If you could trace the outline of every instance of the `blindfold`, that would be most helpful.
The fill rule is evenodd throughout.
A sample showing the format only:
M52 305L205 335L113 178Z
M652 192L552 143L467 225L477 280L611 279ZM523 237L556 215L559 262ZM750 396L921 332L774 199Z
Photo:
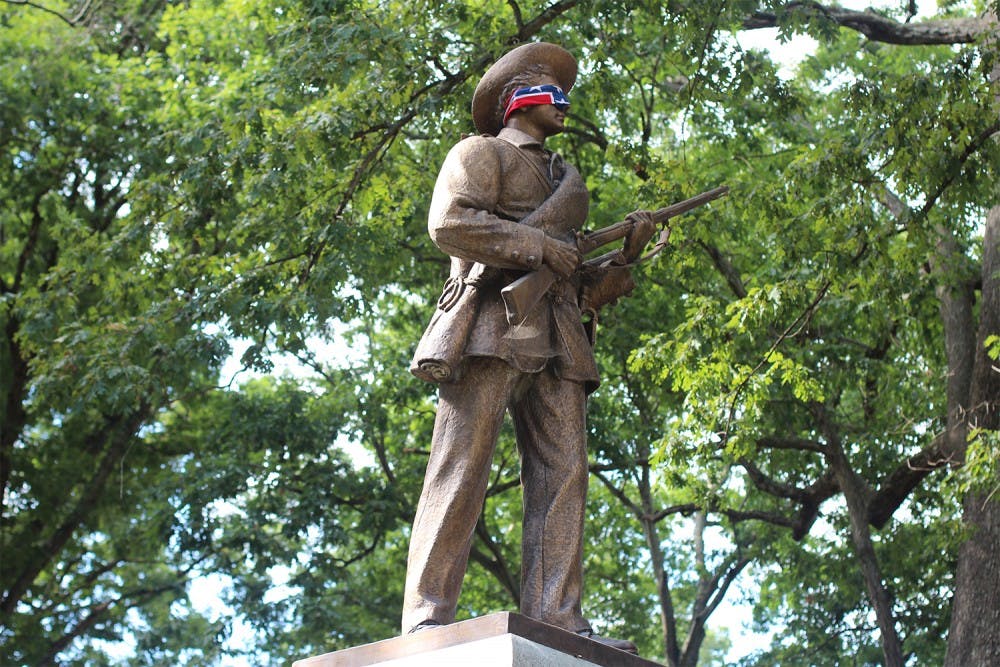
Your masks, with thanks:
M565 111L570 105L568 98L559 86L550 84L541 85L516 89L512 94L507 104L503 118L503 124L506 125L509 117L515 110L530 106L551 104L561 111Z

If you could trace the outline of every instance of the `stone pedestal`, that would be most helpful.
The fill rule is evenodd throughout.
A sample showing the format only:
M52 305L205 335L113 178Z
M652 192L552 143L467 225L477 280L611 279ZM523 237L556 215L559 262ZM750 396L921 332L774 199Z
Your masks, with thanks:
M386 667L620 667L662 667L657 663L617 650L594 641L515 613L502 612L412 634L296 661L292 667L365 667L371 665Z

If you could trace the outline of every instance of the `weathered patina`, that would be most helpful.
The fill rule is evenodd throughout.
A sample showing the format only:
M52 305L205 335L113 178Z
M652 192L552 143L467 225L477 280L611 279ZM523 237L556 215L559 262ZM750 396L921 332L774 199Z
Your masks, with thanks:
M581 611L583 532L588 473L586 438L586 395L599 384L591 339L579 306L585 289L618 296L632 288L628 268L612 267L582 278L575 234L588 218L589 194L578 172L543 145L547 137L562 132L568 93L576 79L576 59L558 45L539 43L520 46L502 57L481 79L473 99L473 119L481 135L461 140L448 154L433 193L428 226L433 241L452 258L450 276L435 314L415 354L412 371L420 377L440 383L438 407L430 455L411 536L402 623L404 633L453 622L475 528L484 501L494 448L506 412L512 415L519 450L524 501L520 611L527 616L590 637L594 633ZM521 322L509 322L499 290L521 276L545 266L559 277ZM629 247L642 249L655 228L647 212L636 212ZM530 97L535 86L553 102L509 105L512 94ZM593 637L618 649L635 651L630 641Z

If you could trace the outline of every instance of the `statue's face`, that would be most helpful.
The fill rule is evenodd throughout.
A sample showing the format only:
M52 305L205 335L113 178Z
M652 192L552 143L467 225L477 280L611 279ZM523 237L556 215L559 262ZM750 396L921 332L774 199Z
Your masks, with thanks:
M564 129L565 111L561 111L551 104L526 107L515 112L518 126L522 129L536 129L542 136L547 137L561 133ZM560 82L550 75L541 75L532 85L544 85L548 84L560 86Z

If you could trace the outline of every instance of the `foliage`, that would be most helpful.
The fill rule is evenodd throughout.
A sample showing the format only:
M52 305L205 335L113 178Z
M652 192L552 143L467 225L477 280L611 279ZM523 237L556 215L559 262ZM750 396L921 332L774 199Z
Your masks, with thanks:
M971 431L965 476L924 475L899 498L891 494L911 458L934 449L951 422L954 335L941 311L953 296L981 292L985 211L996 203L997 127L990 77L997 55L987 44L901 46L861 36L803 5L714 0L690 6L646 1L464 2L214 0L46 4L0 4L0 324L1 485L0 654L10 664L217 664L230 652L264 665L380 639L396 633L408 531L433 422L433 389L404 372L448 268L423 227L436 171L450 145L471 127L468 101L479 75L508 45L536 38L559 42L582 57L567 133L551 143L588 178L593 228L612 222L638 206L656 208L725 182L730 197L675 221L669 249L637 271L636 294L603 312L597 348L604 383L590 402L592 466L585 611L607 635L633 636L645 654L676 664L723 664L742 632L711 615L737 582L755 591L755 630L773 634L772 647L741 658L741 664L879 664L886 640L864 568L875 564L909 663L940 663L959 540L959 493L996 487L996 431ZM515 448L505 431L460 608L462 618L516 607L520 508ZM794 73L782 72L767 53L739 47L744 20L772 16L782 39L805 31L821 43ZM196 587L225 581L229 617L199 607ZM239 342L241 375L225 362ZM984 342L995 360L1000 338L990 331ZM282 376L282 359L294 359L298 374Z

